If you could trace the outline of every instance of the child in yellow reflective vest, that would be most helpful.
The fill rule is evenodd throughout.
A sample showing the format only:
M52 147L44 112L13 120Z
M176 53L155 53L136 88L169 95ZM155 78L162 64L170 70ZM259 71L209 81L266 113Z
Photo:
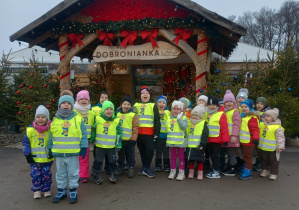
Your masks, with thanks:
M100 116L100 115L102 112L102 106L103 102L109 100L109 95L106 91L102 91L99 95L99 100L98 104L97 104L93 106L92 105L92 110L95 114L95 117Z
M237 102L236 100L238 107L239 105L239 110L240 114L242 113L241 108L241 102L247 100L248 98L249 92L247 88L242 88L238 91L240 92L238 93L236 98Z
M116 164L116 149L121 149L122 130L121 126L120 119L115 116L114 111L114 104L110 101L104 101L102 107L102 111L101 115L96 117L95 122L90 141L95 143L96 148L95 149L95 159L92 167L93 177L96 183L97 184L101 184L104 180L99 176L102 171L103 161L106 155L108 160L109 164L108 166L111 172L111 175L109 179L112 183L117 183L118 176Z
M74 111L80 116L81 116L86 127L87 133L87 138L90 140L92 127L94 124L95 115L93 111L90 110L91 107L90 102L89 92L86 90L82 90L77 93L76 101L74 105ZM79 157L79 181L83 183L84 183L88 182L89 174L89 159L90 145L87 149L87 153L85 158L83 159L81 155Z
M278 174L280 154L285 148L285 142L284 129L281 125L280 118L278 120L279 110L275 108L273 110L269 110L265 112L265 116L264 121L260 125L260 139L258 149L259 147L262 166L262 171L260 175L262 177L267 177L270 170L270 174L269 180L276 180Z
M50 127L51 123L48 109L42 105L41 105L36 109L35 118L31 125L26 129L26 133L24 137L23 146L23 152L26 158L28 163L30 164L31 170L30 174L32 178L32 183L33 185L31 189L34 193L33 194L33 199L41 198L41 192L43 192L45 197L50 197L51 195L52 174L51 170L51 166L53 163L53 158L48 158L48 151L47 147L50 131Z

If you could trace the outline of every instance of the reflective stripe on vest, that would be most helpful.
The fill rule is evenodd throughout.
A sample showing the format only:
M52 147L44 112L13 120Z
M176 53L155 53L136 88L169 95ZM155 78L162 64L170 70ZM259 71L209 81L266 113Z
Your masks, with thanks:
M232 134L233 120L233 118L232 120L235 111L239 111L237 109L233 109L226 112L226 113L228 125L229 135L233 135Z
M197 148L200 144L203 130L205 121L203 119L202 121L196 124L189 124L187 131L188 147L191 148Z
M153 103L135 103L134 107L135 106L138 112L137 111L139 122L139 127L154 127L154 113L153 109L155 104Z
M81 127L82 118L78 115L76 115L76 116L69 120L65 120L57 118L54 118L53 122L52 122L50 130L51 130L53 143L52 152L59 153L79 153L80 151L80 144L82 136Z
M167 127L167 139L166 143L169 144L175 145L179 145L184 143L185 132L180 128L178 122L177 123L177 118L172 118L174 119L168 119L166 127ZM187 116L183 116L183 121L186 117Z
M162 110L164 111L159 111L160 117L161 128L160 129L160 133L167 133L166 123L167 121L170 117L170 112L167 110Z
M97 118L96 116L96 139L95 144L96 142L96 147L105 148L115 148L116 139L117 135L116 136L117 132L116 129L120 119L118 118L116 118L112 121L107 121L102 118L103 117L98 116Z
M259 143L258 148L265 151L275 151L277 147L277 144L275 134L278 128L282 128L283 129L280 125L265 125L263 121L261 124L260 122L260 139Z
M80 116L81 116L86 128L87 132L87 138L89 139L91 137L91 133L92 127L94 124L95 114L94 112L90 110L85 114L83 114L74 109L75 112Z
M216 113L211 116L210 119L208 119L209 136L210 137L218 137L220 133L220 124L219 124L221 116L223 115L221 114L226 114L222 111L220 111Z
M245 116L247 117L243 117L242 120L239 133L240 143L245 143L245 144L250 142L250 138L251 138L248 126L249 119L250 120L252 117L256 119L258 118L255 116Z
M120 120L119 121L122 126L122 140L127 140L131 139L132 133L133 119L135 115L136 114L132 112L124 114L123 114L119 112L118 111L117 116Z
M50 132L50 130L40 133L36 131L33 127L28 127L26 130L26 134L30 142L31 152L31 153L33 156L34 161L38 163L43 163L52 161L54 159L48 159L48 151L47 146L49 138Z

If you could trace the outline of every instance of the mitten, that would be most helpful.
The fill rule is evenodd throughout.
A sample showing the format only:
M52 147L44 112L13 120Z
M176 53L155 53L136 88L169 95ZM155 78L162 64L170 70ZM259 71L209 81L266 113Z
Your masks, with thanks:
M36 163L35 162L33 158L33 155L30 153L25 156L28 164L32 163Z
M256 145L257 147L259 144L259 140L255 139L254 139L252 143Z
M223 146L228 146L228 142L224 142L226 143L223 143Z
M48 158L48 159L52 159L53 157L53 155L51 149L49 149Z
M80 155L82 155L82 159L84 159L86 156L87 152L87 148L81 148Z
M182 119L183 113L182 111L179 115L178 113L177 119Z
M237 137L235 136L231 136L230 141L230 143L234 143L233 144L237 142Z

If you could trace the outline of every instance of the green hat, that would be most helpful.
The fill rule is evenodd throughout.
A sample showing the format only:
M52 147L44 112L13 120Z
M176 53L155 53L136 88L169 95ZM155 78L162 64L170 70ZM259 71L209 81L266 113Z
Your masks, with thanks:
M107 108L112 108L114 113L114 106L112 102L110 101L104 101L102 105L102 113L104 113ZM113 115L114 117L114 114Z
M264 108L266 108L268 104L267 99L264 97L258 97L256 101L256 105L258 102L262 102L264 106Z

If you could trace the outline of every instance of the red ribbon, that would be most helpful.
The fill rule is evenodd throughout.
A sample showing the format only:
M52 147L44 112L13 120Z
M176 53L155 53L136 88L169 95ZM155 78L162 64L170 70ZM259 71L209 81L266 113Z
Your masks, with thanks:
M132 45L133 45L134 40L136 39L138 34L137 30L136 30L132 32L126 31L127 30L122 30L122 37L126 37L125 38L122 42L120 46L123 46L124 48L125 49L127 45L127 44Z
M178 34L176 38L172 41L176 43L177 46L178 44L181 39L186 42L187 42L187 38L188 40L191 36L193 32L193 30L192 29L188 30L186 30L182 28L176 28L175 31L176 34Z
M104 41L103 45L106 46L113 46L113 45L110 40L112 40L114 38L114 34L112 33L108 33L100 31L97 32L99 33L97 33L99 37L98 37L100 40L101 41L105 40Z
M76 48L75 47L78 42L79 48L81 45L85 45L84 44L81 39L83 38L83 35L76 34L72 33L71 32L68 36L70 41L72 42L71 49L72 47Z
M70 75L70 71L69 70L66 74L61 76L60 79L61 80Z
M156 42L156 38L158 34L158 29L153 29L152 31L142 30L141 32L141 36L143 39L147 38L146 42L151 42L152 44L153 50L155 47L159 47L158 46Z

